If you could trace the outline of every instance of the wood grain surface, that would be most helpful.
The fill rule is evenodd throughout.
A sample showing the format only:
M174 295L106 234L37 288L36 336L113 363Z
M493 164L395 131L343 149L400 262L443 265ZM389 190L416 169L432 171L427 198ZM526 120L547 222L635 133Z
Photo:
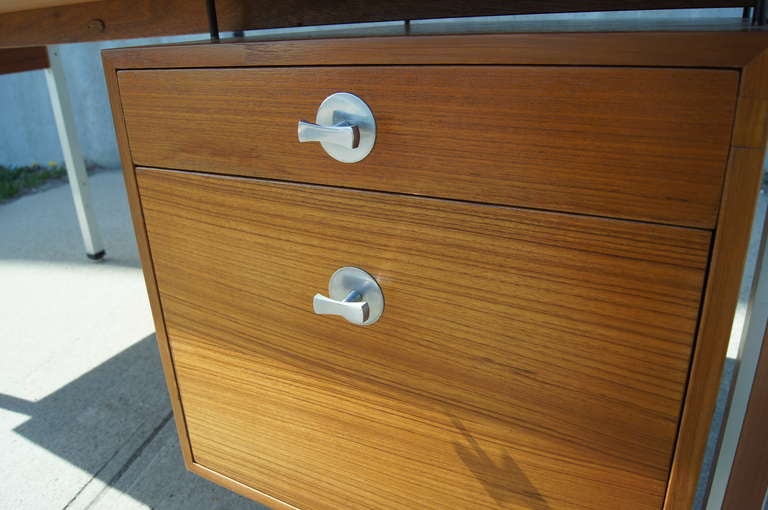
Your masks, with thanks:
M705 231L404 196L137 168L139 194L195 464L302 509L349 508L659 508L664 497L707 262L710 234ZM382 285L387 307L379 324L364 328L311 313L311 296L326 289L331 272L348 264L370 271Z
M20 72L47 68L49 65L49 61L46 47L29 47L27 48L22 48L0 49L0 74Z
M715 407L740 289L743 269L749 243L753 218L765 161L766 150L765 127L768 122L768 110L759 106L768 100L768 51L765 51L744 68L741 75L736 121L733 131L733 139L723 191L723 199L716 230L700 323L681 423L678 442L670 478L670 485L665 504L664 510L689 510L692 505L707 444L711 420ZM746 133L762 133L762 140Z
M630 3L616 0L517 0L423 0L416 2L397 0L378 2L351 0L318 3L314 0L295 0L280 2L264 0L216 0L217 16L221 32L266 28L427 18L436 18L604 10L651 9L741 6L754 4L755 0L634 0ZM54 0L0 0L0 46L24 46L183 34L202 34L208 32L208 19L204 1L172 0L102 0L96 1Z
M714 227L728 151L738 78L736 72L703 70L515 67L400 67L125 71L118 73L123 109L135 164L380 190L708 228ZM360 163L344 164L329 158L317 143L298 144L295 125L299 119L313 120L319 103L336 90L355 93L369 104L377 120L377 140L373 153Z
M104 67L105 79L110 100L111 109L118 146L132 222L136 238L136 243L141 262L143 275L147 289L147 294L155 326L156 338L171 406L173 411L183 459L187 468L191 469L193 464L182 404L179 396L172 356L168 342L162 308L155 278L153 261L144 223L144 217L138 190L135 171L130 153L120 99L116 70L105 63Z
M0 13L4 13L44 8L56 7L73 4L81 4L91 2L97 0L0 0Z
M207 33L208 27L205 2L182 0L101 0L68 5L52 6L16 12L0 13L0 46L10 47L15 46L46 45L77 42L194 33ZM217 3L228 4L239 0L218 0Z
M110 49L103 52L105 62L116 69L163 68L205 68L271 66L359 65L543 65L696 67L741 69L765 49L768 39L768 32L715 32L713 27L697 32L637 32L630 28L611 27L619 33L599 33L600 25L585 28L586 33L531 33L436 35L405 37L334 38L317 40L299 40L263 41L233 40L220 44L210 44L205 41L172 45Z

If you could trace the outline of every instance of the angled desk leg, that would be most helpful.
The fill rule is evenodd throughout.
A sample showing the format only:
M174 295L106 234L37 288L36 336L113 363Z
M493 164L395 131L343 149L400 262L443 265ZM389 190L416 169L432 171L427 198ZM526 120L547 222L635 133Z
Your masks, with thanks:
M87 256L94 260L100 259L105 255L105 251L92 208L87 174L75 128L73 114L57 47L48 47L49 68L45 69L48 88L72 194L79 224Z
M764 343L768 342L768 333L766 329L768 322L768 213L763 212L762 231L753 230L753 236L761 236L754 275L750 290L739 352L739 358L730 403L727 409L721 440L706 506L706 510L730 510L744 508L765 508L765 503L768 499L768 486L759 486L767 479L765 470L751 470L750 461L765 460L765 455L760 456L764 443L753 445L756 427L744 428L750 413L753 420L764 420L765 410L761 414L760 391L766 387L761 385L758 370ZM754 404L749 401L752 394L758 395ZM745 435L747 443L742 446L741 441ZM762 384L768 383L763 376ZM757 500L763 500L762 507ZM753 499L754 504L746 504ZM754 452L748 451L752 447Z

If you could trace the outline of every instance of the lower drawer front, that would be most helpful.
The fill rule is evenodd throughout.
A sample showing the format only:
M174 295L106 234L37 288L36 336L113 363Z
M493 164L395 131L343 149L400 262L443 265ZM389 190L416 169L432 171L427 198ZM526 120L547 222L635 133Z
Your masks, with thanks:
M660 508L668 478L711 234L697 230L386 194L138 168L137 177L159 291L194 462L301 509L502 508ZM312 314L312 295L326 290L329 276L341 266L359 266L377 277L387 302L380 322L361 328L338 318Z

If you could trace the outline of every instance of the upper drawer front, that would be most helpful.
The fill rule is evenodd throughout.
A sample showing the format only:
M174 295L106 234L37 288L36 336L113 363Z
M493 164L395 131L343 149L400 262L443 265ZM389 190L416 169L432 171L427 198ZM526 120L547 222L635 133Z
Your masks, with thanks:
M487 202L709 228L714 226L727 155L738 80L736 71L645 68L610 68L466 66L271 68L119 71L119 83L130 146L136 164L269 178ZM329 158L318 144L298 144L296 124L301 119L313 121L319 104L329 95L342 90L362 97L374 112L379 132L372 155L360 163L344 164Z
M658 510L661 506L673 451L706 265L710 234L699 230L333 188L139 169L137 178L174 367L195 462L302 509L513 508ZM358 266L370 272L382 286L386 305L381 320L368 328L312 313L312 295L326 290L329 276L341 266Z

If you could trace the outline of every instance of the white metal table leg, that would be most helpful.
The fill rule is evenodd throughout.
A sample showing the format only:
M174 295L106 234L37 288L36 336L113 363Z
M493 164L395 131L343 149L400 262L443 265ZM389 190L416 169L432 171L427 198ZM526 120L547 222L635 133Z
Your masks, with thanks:
M49 46L48 51L50 66L45 70L48 88L72 194L87 257L96 260L103 258L105 252L92 207L86 169L75 128L73 115L59 54L58 48Z

